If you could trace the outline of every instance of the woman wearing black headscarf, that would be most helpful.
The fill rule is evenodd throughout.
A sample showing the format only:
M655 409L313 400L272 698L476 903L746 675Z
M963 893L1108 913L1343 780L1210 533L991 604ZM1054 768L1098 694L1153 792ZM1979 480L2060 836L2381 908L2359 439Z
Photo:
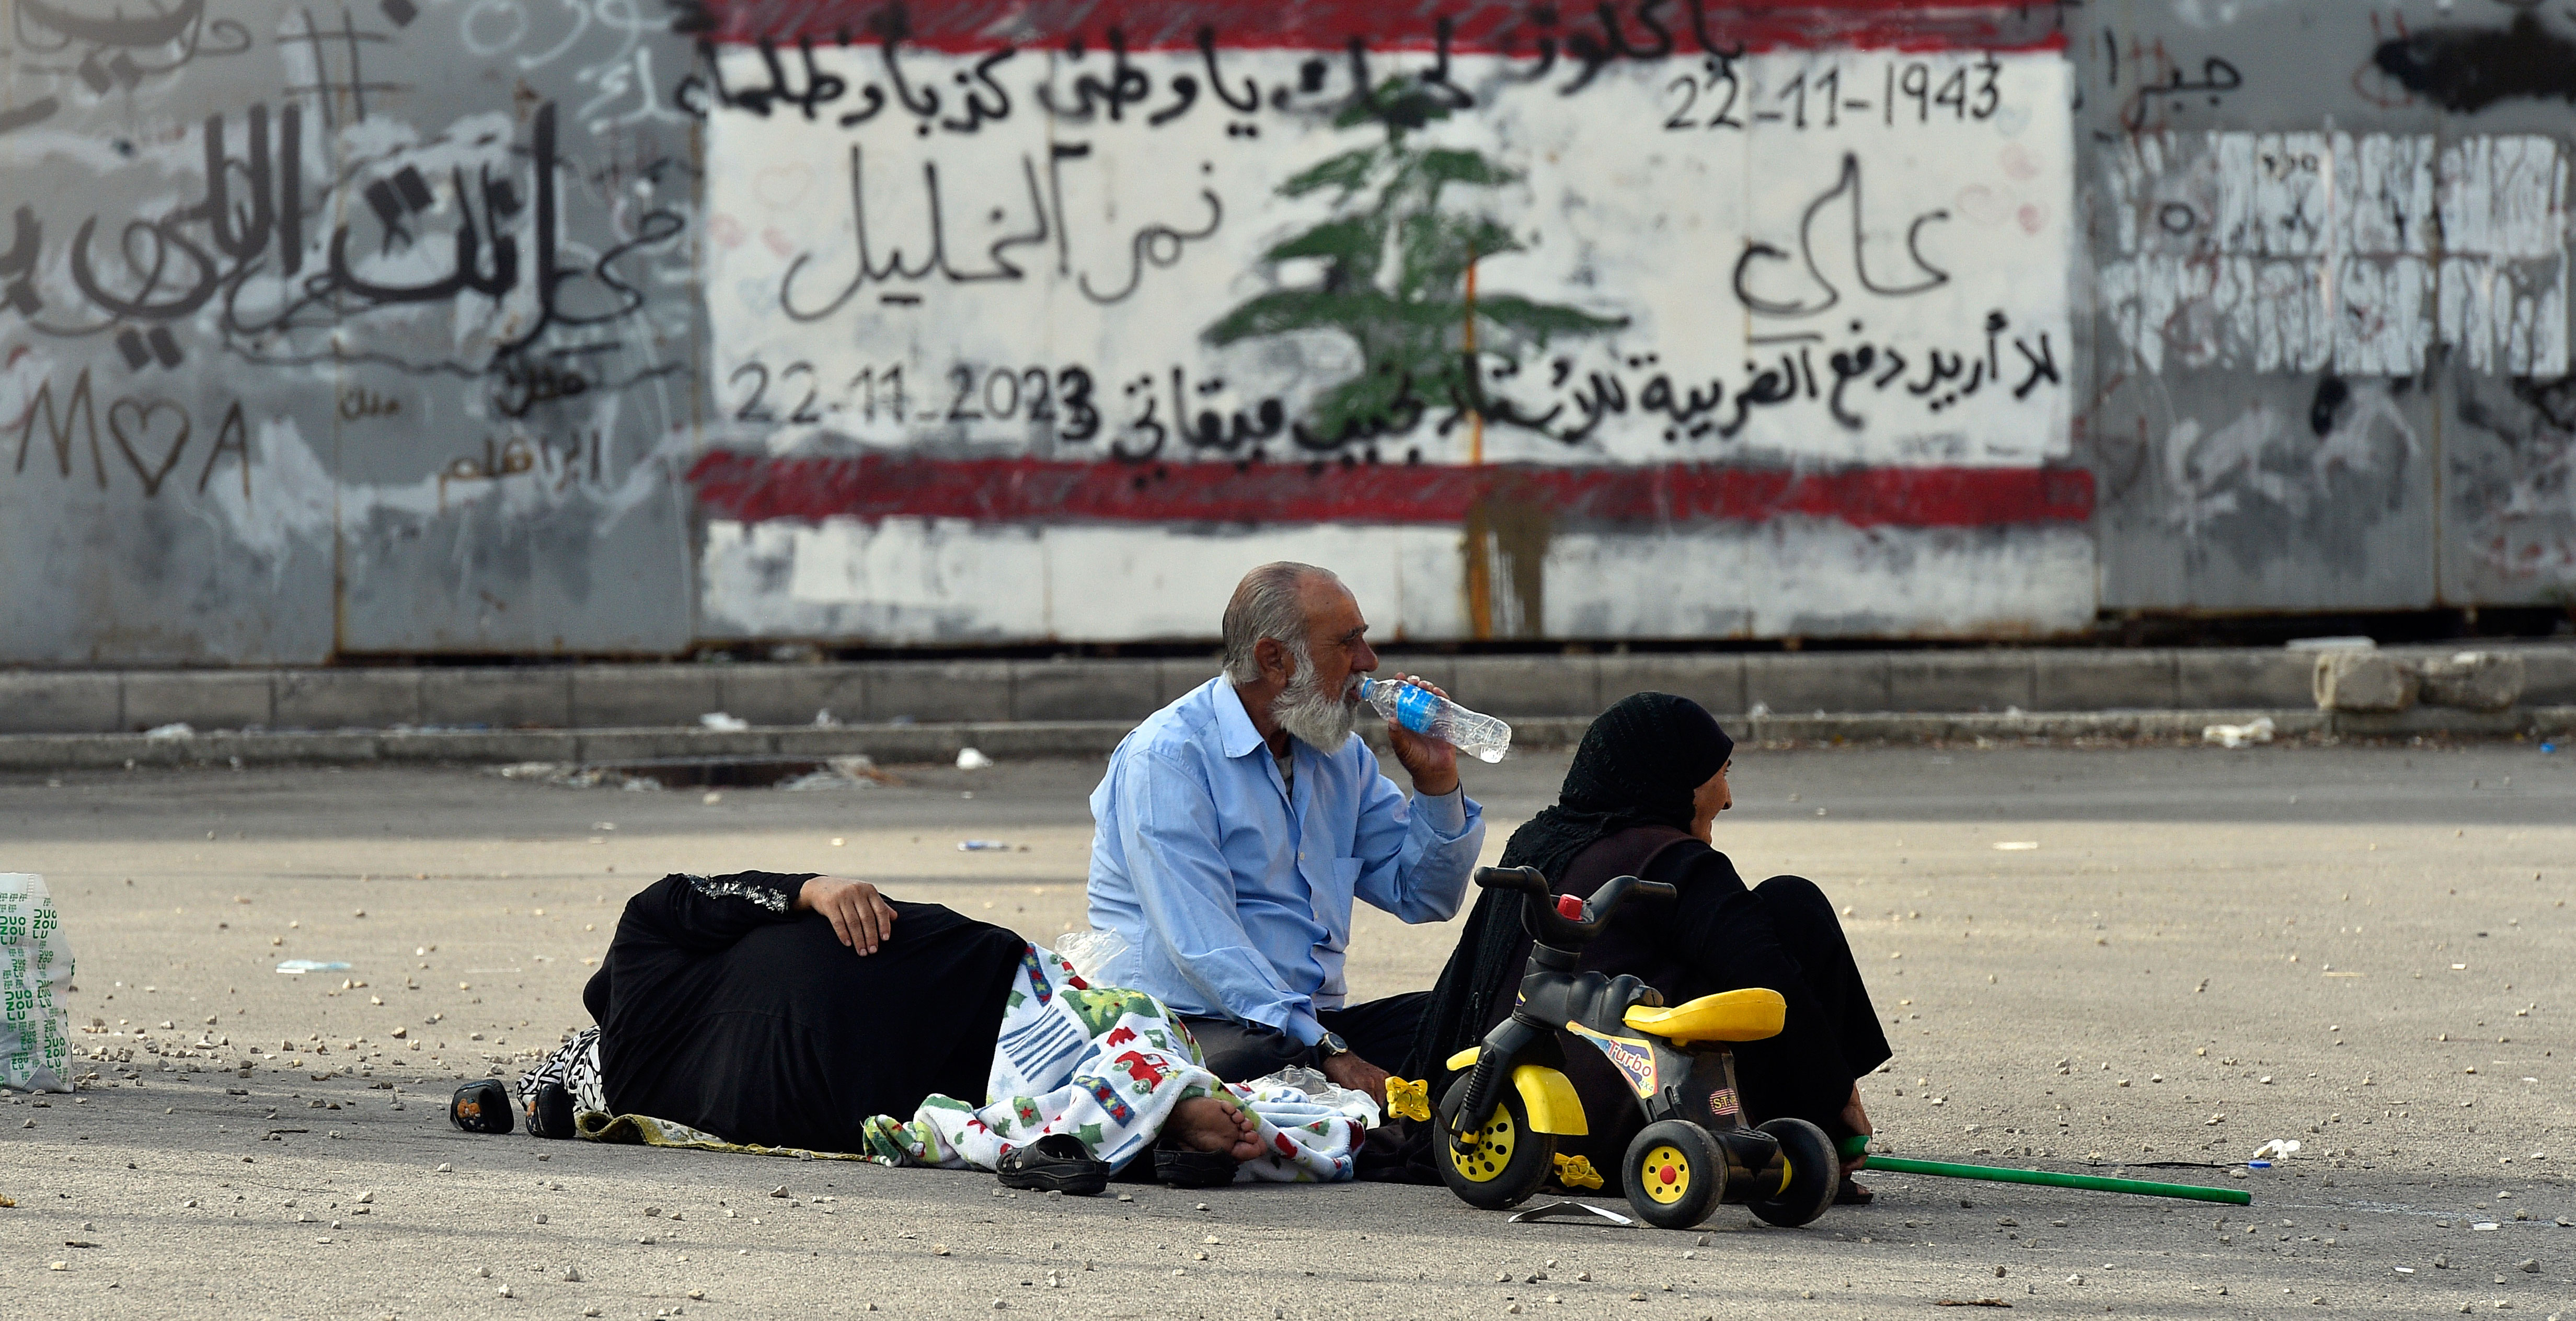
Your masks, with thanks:
M1612 877L1631 874L1676 886L1674 902L1630 901L1582 953L1580 970L1637 975L1675 1004L1727 990L1767 986L1787 999L1785 1027L1775 1038L1734 1046L1742 1100L1753 1121L1792 1116L1816 1122L1834 1141L1872 1131L1855 1082L1892 1055L1831 904L1810 880L1779 875L1749 889L1711 840L1715 816L1732 805L1728 780L1733 742L1698 703L1668 694L1641 692L1614 705L1590 726L1562 784L1559 801L1513 833L1501 865L1538 867L1556 891L1588 897ZM1529 951L1517 894L1490 890L1482 894L1425 1010L1409 1075L1433 1077L1432 1096L1444 1093L1446 1057L1473 1044L1510 1012ZM1623 1079L1598 1053L1569 1044L1567 1072L1583 1098L1594 1132L1559 1144L1614 1179L1627 1143L1644 1121ZM1846 1178L1840 1201L1865 1201L1870 1195Z

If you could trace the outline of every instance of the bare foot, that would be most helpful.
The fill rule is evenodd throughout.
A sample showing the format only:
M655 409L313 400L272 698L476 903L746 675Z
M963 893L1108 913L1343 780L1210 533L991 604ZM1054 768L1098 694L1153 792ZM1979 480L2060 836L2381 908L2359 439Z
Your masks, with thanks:
M1256 1120L1227 1097L1189 1098L1178 1103L1165 1126L1165 1132L1186 1149L1228 1153L1238 1162L1252 1159L1261 1153Z

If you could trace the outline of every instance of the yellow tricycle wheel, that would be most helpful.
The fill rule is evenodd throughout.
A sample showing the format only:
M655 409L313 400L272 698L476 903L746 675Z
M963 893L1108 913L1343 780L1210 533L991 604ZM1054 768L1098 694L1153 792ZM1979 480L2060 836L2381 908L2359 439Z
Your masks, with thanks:
M1727 1179L1724 1155L1707 1129L1684 1120L1665 1120L1647 1125L1629 1144L1623 1163L1623 1182L1629 1201L1642 1219L1660 1228L1685 1229L1699 1224L1722 1199Z
M1640 1169L1641 1191L1654 1202L1668 1205L1678 1202L1690 1192L1691 1172L1688 1158L1674 1146L1665 1143L1646 1153Z
M1462 1077L1448 1090L1436 1115L1444 1154L1439 1167L1444 1183L1462 1200L1481 1209L1504 1209L1524 1200L1539 1187L1553 1167L1555 1137L1530 1130L1525 1109L1517 1090L1506 1082L1500 1097L1483 1122L1461 1134L1450 1134L1447 1122L1463 1103L1468 1080Z

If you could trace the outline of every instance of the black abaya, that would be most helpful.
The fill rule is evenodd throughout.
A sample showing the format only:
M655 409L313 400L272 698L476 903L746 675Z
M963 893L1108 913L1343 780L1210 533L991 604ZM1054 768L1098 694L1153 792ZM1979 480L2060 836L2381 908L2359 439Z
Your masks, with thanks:
M861 1124L873 1114L912 1114L927 1094L982 1097L1012 977L1027 947L1021 936L938 906L889 901L897 914L890 937L865 958L840 943L825 917L794 911L794 894L812 876L746 872L721 877L667 876L631 898L601 968L585 989L584 1002L601 1027L600 1054L605 1094L613 1109L676 1121L737 1142L832 1151L866 1151Z

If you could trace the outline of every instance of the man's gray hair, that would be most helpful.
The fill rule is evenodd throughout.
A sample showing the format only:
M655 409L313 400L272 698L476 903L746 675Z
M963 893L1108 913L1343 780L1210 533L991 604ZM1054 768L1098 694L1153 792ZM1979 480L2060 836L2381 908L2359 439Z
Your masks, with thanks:
M1302 589L1311 576L1338 583L1338 577L1328 570L1304 563L1281 561L1257 566L1240 581L1222 616L1225 677L1237 683L1257 683L1262 677L1255 653L1257 643L1264 638L1281 641L1302 659L1309 661L1308 624Z

